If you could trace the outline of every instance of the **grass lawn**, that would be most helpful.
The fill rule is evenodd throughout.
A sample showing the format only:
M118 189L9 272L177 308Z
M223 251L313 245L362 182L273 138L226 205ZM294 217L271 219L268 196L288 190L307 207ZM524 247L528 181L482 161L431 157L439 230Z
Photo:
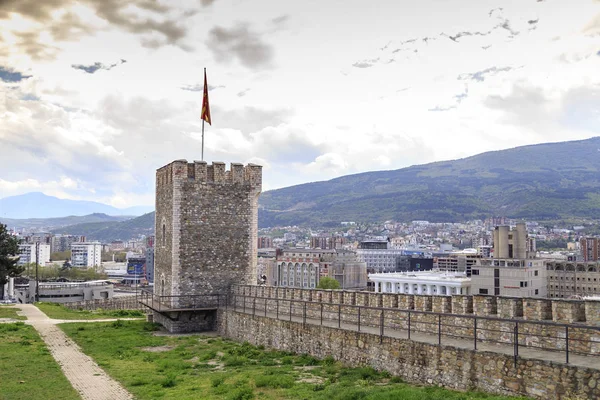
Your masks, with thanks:
M54 319L75 320L87 320L113 318L127 318L144 317L144 313L137 310L95 310L91 311L87 310L72 310L57 303L51 303L39 302L34 304L49 317Z
M9 306L3 305L1 306L0 307L0 319L4 318L8 318L20 320L24 320L27 318L26 317L18 315L17 316L17 311L21 311L19 309L14 306L8 305Z
M89 355L108 373L120 382L138 399L220 399L233 400L258 399L364 399L377 400L390 399L424 400L509 399L505 397L476 393L461 393L434 387L420 387L408 385L386 373L378 372L371 368L346 368L331 358L319 360L307 355L299 355L278 351L268 351L246 343L240 344L230 340L201 335L185 336L153 336L155 325L141 321L116 321L112 323L70 323L59 325Z
M80 397L67 380L45 345L33 327L18 322L12 323L0 324L0 400L59 399L80 399Z

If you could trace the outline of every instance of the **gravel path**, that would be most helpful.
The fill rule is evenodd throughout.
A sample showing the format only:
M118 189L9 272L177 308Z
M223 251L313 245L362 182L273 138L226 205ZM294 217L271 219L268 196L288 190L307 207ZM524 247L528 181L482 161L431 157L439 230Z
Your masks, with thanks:
M82 352L78 345L73 342L56 324L63 322L98 322L97 320L75 321L65 321L51 319L36 307L30 304L18 304L17 307L21 309L21 314L27 317L25 323L33 326L38 332L47 345L51 353L60 366L64 374L81 397L86 400L118 400L133 399L133 396L116 381L111 378L89 357Z

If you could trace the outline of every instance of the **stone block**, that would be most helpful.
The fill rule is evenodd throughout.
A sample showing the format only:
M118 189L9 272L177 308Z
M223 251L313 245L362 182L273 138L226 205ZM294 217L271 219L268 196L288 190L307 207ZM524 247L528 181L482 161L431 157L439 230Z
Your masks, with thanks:
M408 294L398 294L398 308L400 309L407 310L411 310L415 309L414 295Z
M432 311L439 313L452 313L452 296L439 296L435 295L437 296L432 296Z
M600 300L585 300L585 308L586 324L594 326L600 326Z
M432 311L432 297L434 296L426 295L414 295L414 309L418 311Z
M357 293L353 292L341 291L342 295L341 300L342 298L341 304L350 305L355 305L356 303L356 294Z
M582 322L586 320L586 302L579 300L552 300L552 316L554 322L565 323Z
M452 314L473 314L473 297L468 295L452 295Z
M398 296L397 294L393 294L383 293L382 295L381 293L382 301L382 306L386 308L397 308L398 306Z
M497 297L493 296L481 295L473 295L473 311L475 315L484 316L496 316L497 312Z
M523 317L523 298L503 297L497 297L498 316L501 318L506 318L510 319L515 318L519 318Z
M552 300L546 299L529 298L525 298L523 302L523 315L525 319L530 320L552 320Z
M353 304L360 306L368 306L369 304L369 293L365 292L358 292L356 293L355 294L355 303ZM344 303L347 304L349 303Z
M383 297L381 293L368 293L368 303L367 305L371 307L382 307L382 299Z

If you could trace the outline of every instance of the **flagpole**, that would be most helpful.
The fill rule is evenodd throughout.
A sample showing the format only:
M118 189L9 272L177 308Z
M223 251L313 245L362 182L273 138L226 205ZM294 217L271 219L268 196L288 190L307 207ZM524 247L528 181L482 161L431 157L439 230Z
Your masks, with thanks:
M211 123L210 110L209 106L208 91L208 87L206 75L206 68L204 68L204 83L203 94L202 111L201 115L202 123L202 145L201 156L203 162L204 160L204 132L205 122Z
M201 160L204 161L204 127L205 121L206 120L202 119L202 145L201 156ZM206 86L206 68L204 68L204 70L205 84ZM203 88L204 92L206 92L206 88ZM203 99L203 106L204 104L204 97Z

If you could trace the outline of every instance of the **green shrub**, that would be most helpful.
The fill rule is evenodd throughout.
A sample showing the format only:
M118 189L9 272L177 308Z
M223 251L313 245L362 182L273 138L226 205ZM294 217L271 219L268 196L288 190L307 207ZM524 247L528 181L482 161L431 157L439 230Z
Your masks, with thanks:
M249 363L249 359L247 357L241 356L227 356L222 359L225 365L225 366L232 367L241 366L245 365Z
M227 398L227 400L250 400L255 398L255 396L252 388L248 387L243 387L237 389L230 394Z
M318 289L340 289L340 284L336 279L329 277L321 277L319 283L317 286Z
M161 325L157 323L145 322L143 326L143 330L146 331L157 331L161 329Z
M303 354L297 358L296 363L297 365L308 366L314 366L319 364L319 360L316 358L306 354Z
M177 385L176 375L172 373L169 373L168 375L163 378L160 382L160 385L164 388L171 388Z
M323 365L330 366L335 364L336 363L335 359L331 356L326 356L322 361Z
M122 328L124 325L123 321L118 319L118 320L112 322L111 326L114 328Z
M212 377L211 378L211 386L215 388L218 387L223 384L226 378L226 376L224 375L216 375Z

